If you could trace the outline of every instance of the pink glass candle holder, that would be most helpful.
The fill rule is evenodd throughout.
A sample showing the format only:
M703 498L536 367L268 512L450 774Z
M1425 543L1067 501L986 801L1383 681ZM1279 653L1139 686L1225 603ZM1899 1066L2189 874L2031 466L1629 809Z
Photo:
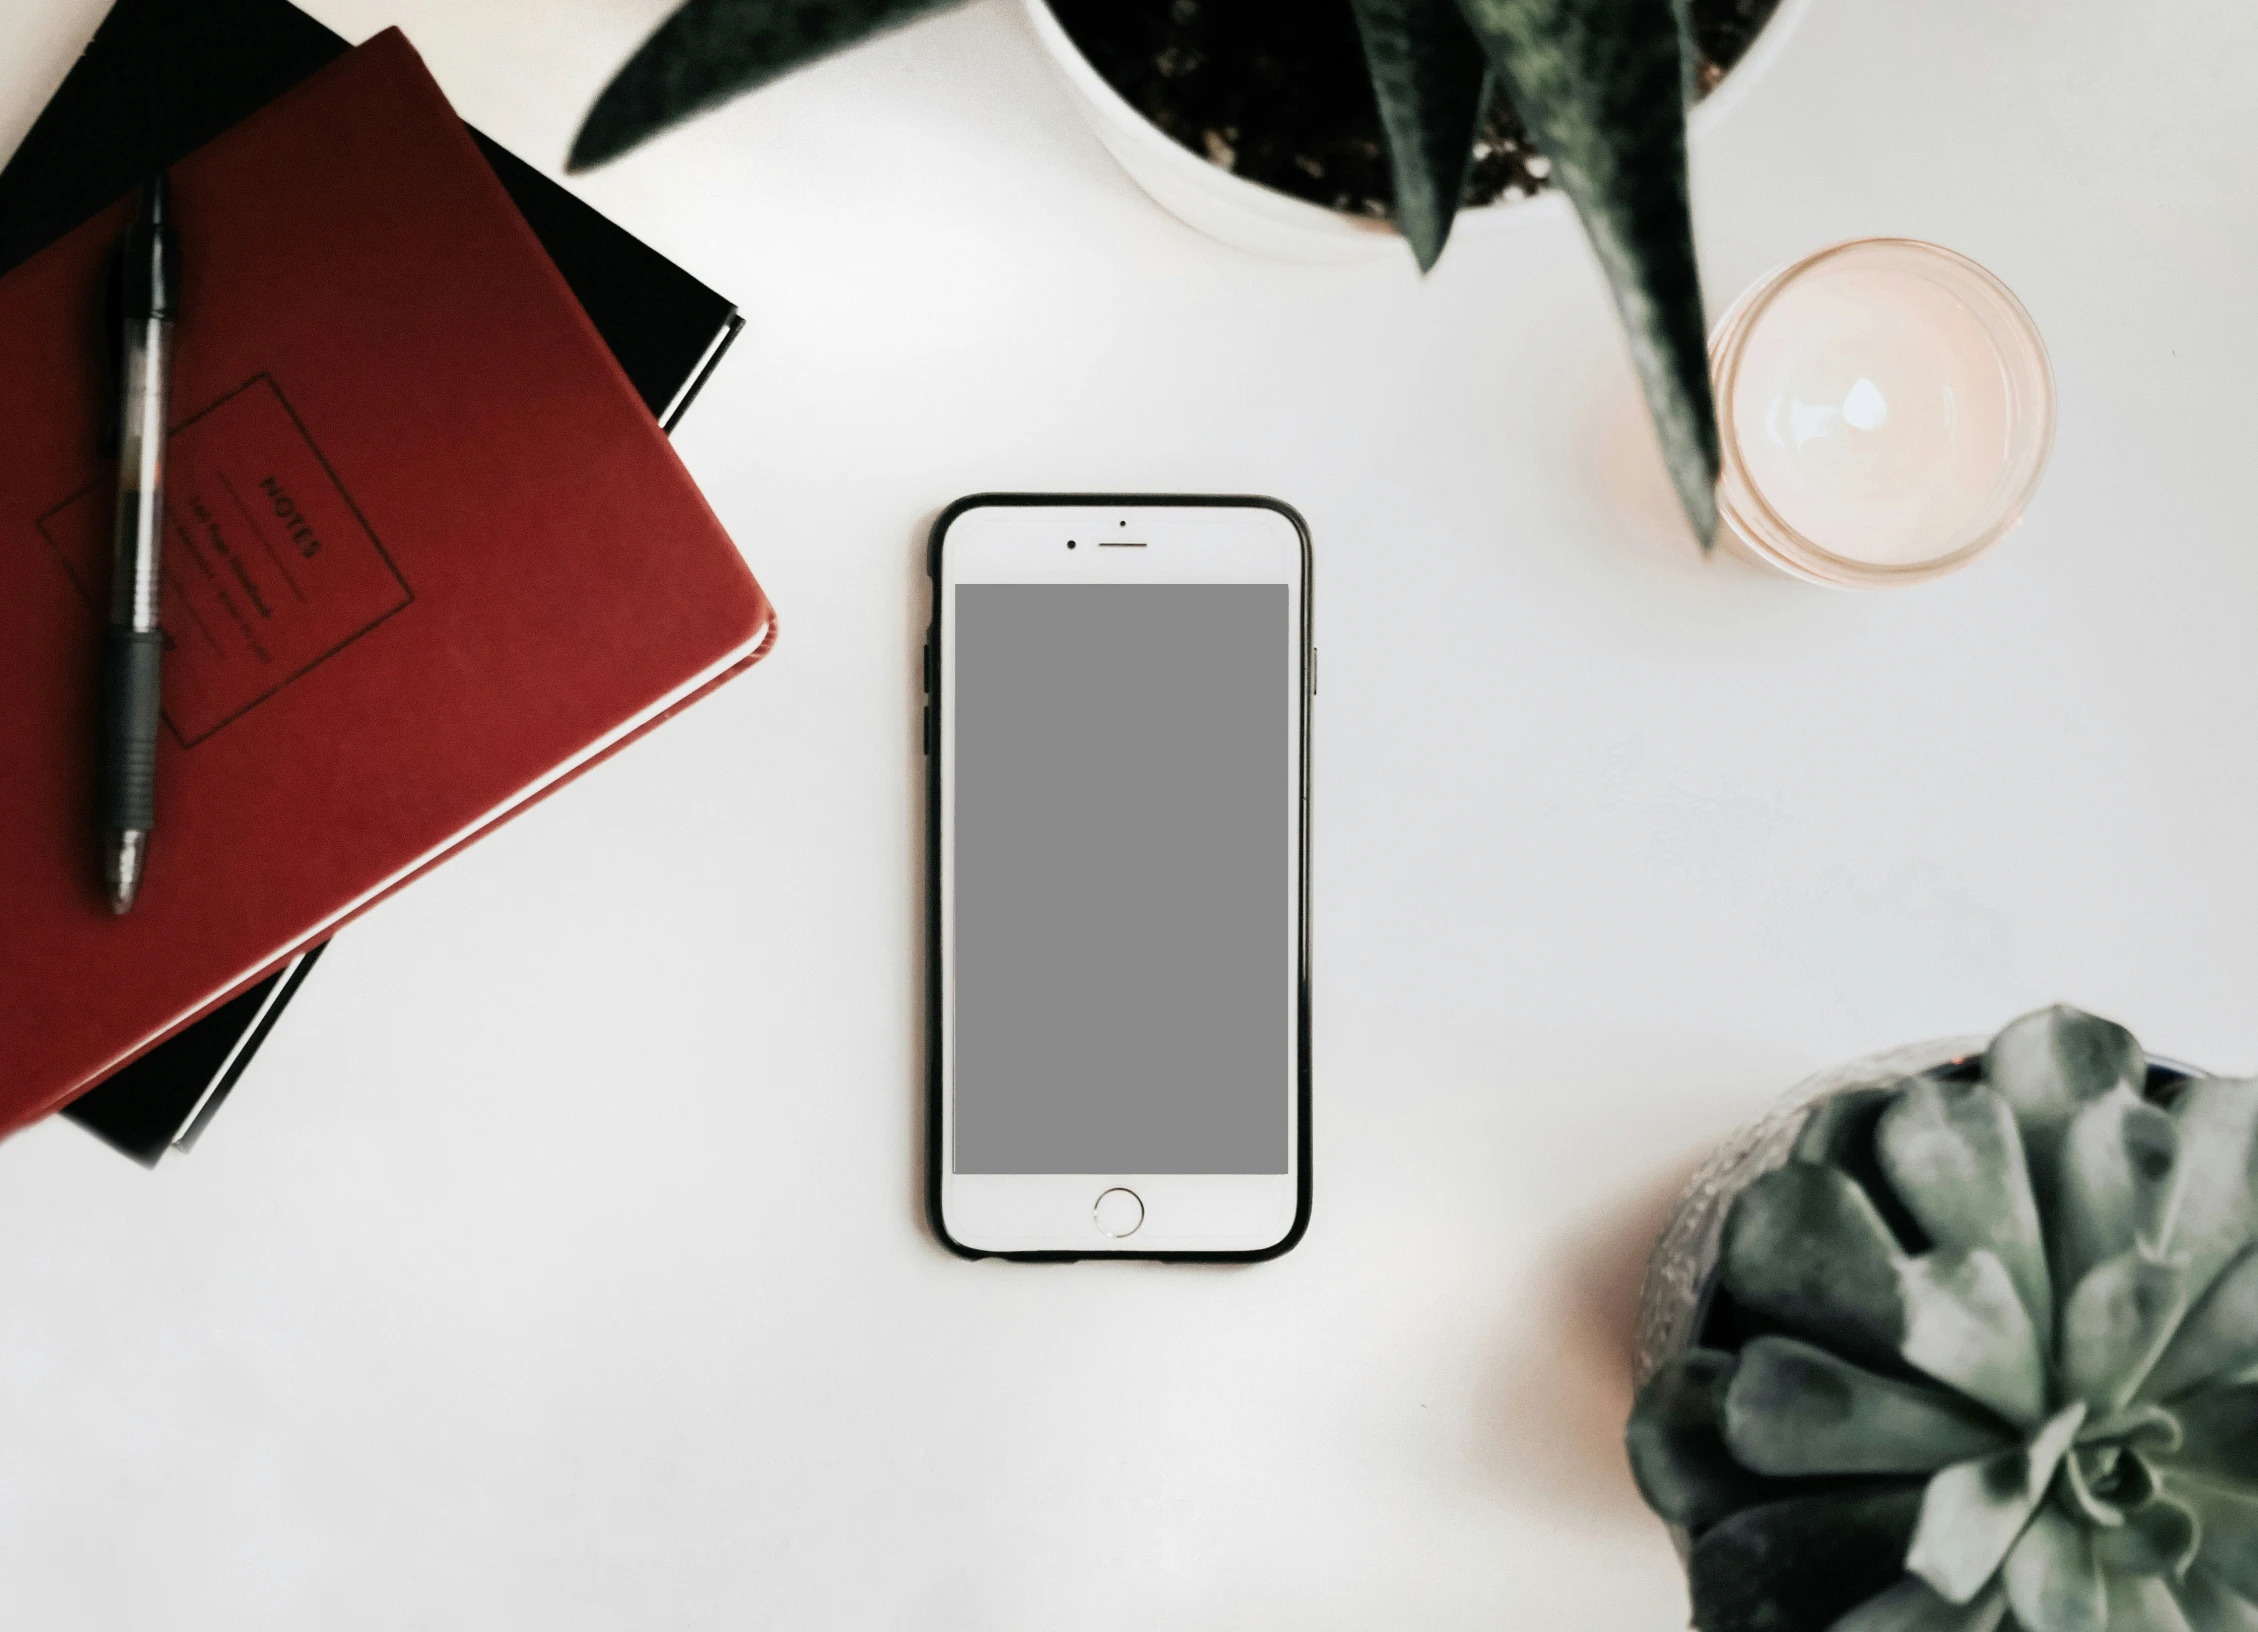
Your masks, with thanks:
M1986 550L2019 522L2046 465L2054 429L2053 384L2045 347L2027 311L2001 282L1965 256L1916 240L1876 238L1837 244L1771 273L1744 293L1717 325L1711 340L1711 365L1721 433L1720 536L1740 553L1805 580L1841 587L1879 587L1920 582L1958 569Z

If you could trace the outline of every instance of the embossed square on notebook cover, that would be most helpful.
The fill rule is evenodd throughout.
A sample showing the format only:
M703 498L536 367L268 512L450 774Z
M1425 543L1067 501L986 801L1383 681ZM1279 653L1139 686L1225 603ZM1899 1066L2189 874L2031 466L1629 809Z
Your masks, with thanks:
M181 747L192 748L408 605L414 595L272 377L263 373L175 427L167 447L166 523L161 622L169 637L164 676L164 721ZM40 518L40 529L89 606L108 604L110 492L97 483Z

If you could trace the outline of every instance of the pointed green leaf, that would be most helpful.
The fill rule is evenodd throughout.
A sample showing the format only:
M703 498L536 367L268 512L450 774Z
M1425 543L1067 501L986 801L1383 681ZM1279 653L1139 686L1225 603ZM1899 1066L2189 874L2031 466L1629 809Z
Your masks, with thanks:
M2186 1085L2170 1110L2180 1134L2182 1179L2171 1249L2188 1260L2191 1296L2199 1297L2258 1234L2258 1081L2198 1077Z
M1660 1368L1640 1391L1626 1429L1626 1447L1635 1481L1649 1506L1666 1521L1697 1535L1733 1512L1768 1499L1766 1480L1738 1464L1726 1447L1721 1428L1723 1396L1737 1364L1734 1355L1694 1349Z
M2022 1632L2107 1632L2107 1600L2088 1534L2059 1512L2047 1508L2038 1513L2008 1553L2002 1572L2009 1602Z
M2226 1586L2216 1575L2200 1566L2191 1568L2176 1595L2192 1632L2258 1632L2258 1607Z
M952 0L688 0L644 43L603 90L575 140L567 167L581 171L614 158L661 130L880 31L903 23Z
M1783 1632L1790 1628L1824 1627L1892 1585L1902 1573L1901 1561L1920 1506L1920 1490L1912 1484L1894 1484L1793 1499L1748 1509L1718 1524L1695 1544L1688 1568L1695 1623L1704 1632Z
M2258 1490L2258 1380L2196 1390L2175 1400L2171 1409L2184 1434L2176 1448L2156 1453L2156 1459L2171 1470L2190 1470Z
M2043 1216L2052 1212L2059 1149L2070 1120L2086 1104L2122 1084L2137 1093L2145 1084L2146 1061L2135 1037L2122 1027L2067 1006L2057 1006L2019 1018L1995 1037L1985 1057L1985 1079L2006 1101L2016 1116L2029 1164L2032 1187Z
M2191 1389L2258 1370L2258 1248L2246 1249L2216 1280L2181 1325L2139 1392L2143 1398L2169 1400Z
M2096 1416L2115 1412L2131 1399L2179 1325L2187 1307L2186 1272L2179 1263L2158 1260L2137 1246L2094 1268L2075 1288L2063 1310L2059 1352L2064 1384L2071 1397L2085 1401Z
M2178 1166L2178 1132L2169 1114L2120 1084L2081 1108L2070 1120L2062 1142L2050 1245L2056 1285L2074 1288L2093 1267L2130 1250L2139 1241L2159 1250L2169 1229Z
M1786 1329L1869 1369L1887 1371L1897 1362L1910 1364L2027 1428L2045 1416L2045 1366L2039 1339L2003 1265L1988 1251L1905 1258L1866 1192L1836 1169L1793 1161L1757 1180L1737 1198L1725 1221L1721 1267L1725 1286L1737 1301Z
M2167 1476L2172 1493L2193 1510L2200 1528L2196 1563L2216 1576L2221 1584L2243 1598L2258 1601L2258 1492L2201 1479Z
M1688 204L1685 157L1685 82L1678 28L1670 0L1460 0L1461 9L1580 216L1613 291L1672 478L1689 521L1705 548L1714 537L1719 444L1709 379L1706 328Z
M1901 1089L1901 1084L1847 1089L1830 1094L1813 1103L1790 1152L1794 1160L1847 1169L1855 1164L1861 1152L1871 1147L1877 1125Z
M2193 1632L2171 1582L2159 1577L2106 1573L2108 1632Z
M1798 1340L1763 1335L1745 1345L1724 1400L1725 1440L1738 1462L1763 1474L1778 1475L1922 1473L2005 1448L2010 1439L1983 1413L1946 1394L1872 1373Z
M1867 1193L1903 1252L1924 1251L1930 1244L1915 1216L1904 1207L1884 1172L1877 1146L1878 1124L1908 1078L1896 1083L1838 1091L1814 1103L1791 1149L1791 1159L1835 1167Z
M1728 1214L1722 1238L1721 1275L1733 1298L1789 1331L1868 1367L1887 1367L1898 1355L1907 1324L1902 1291L1902 1254L1866 1192L1834 1168L1792 1162L1756 1180L1736 1198Z
M2108 1416L2089 1419L2078 1435L2078 1443L2119 1443L2144 1453L2169 1454L2180 1447L2182 1436L2178 1422L2171 1412L2156 1404L2134 1404Z
M2155 1493L2146 1501L2124 1510L2121 1526L2094 1529L2091 1536L2096 1561L2108 1576L2169 1576L2176 1579L2184 1572L2196 1552L2199 1539L2198 1521L2190 1508L2168 1496Z
M1968 1605L1956 1605L1937 1594L1918 1578L1908 1577L1894 1587L1860 1605L1828 1628L1828 1632L1995 1632L2006 1613L2004 1590L1994 1586Z
M2074 1518L2098 1528L2117 1528L2126 1523L2122 1509L2094 1489L2094 1479L2105 1479L2113 1483L2126 1466L2121 1448L2113 1445L2074 1446L2058 1467L2053 1490L2054 1499ZM2152 1482L2141 1489L2140 1498L2144 1500L2154 1492ZM2090 1428L2090 1423L2080 1433L2081 1440Z
M1997 1092L1980 1083L1950 1083L1918 1077L1907 1082L1881 1120L1875 1136L1881 1164L1894 1191L1936 1246L1950 1250L1989 1249L2005 1267L2039 1333L2053 1331L2052 1294L2039 1218L2013 1113Z
M2084 1416L2084 1407L2074 1404L2046 1423L2028 1445L1949 1467L1932 1477L1923 1494L1917 1527L1904 1566L1953 1603L1969 1603L1982 1590L2026 1530Z
M1491 86L1489 63L1452 0L1351 0L1381 115L1393 171L1396 224L1410 243L1422 272L1431 269L1441 254L1457 209Z
M1960 1253L1934 1252L1903 1263L1901 1274L1907 1330L1900 1349L1905 1360L2025 1428L2044 1419L2048 1403L2045 1352L2028 1312L2000 1260L1987 1250Z

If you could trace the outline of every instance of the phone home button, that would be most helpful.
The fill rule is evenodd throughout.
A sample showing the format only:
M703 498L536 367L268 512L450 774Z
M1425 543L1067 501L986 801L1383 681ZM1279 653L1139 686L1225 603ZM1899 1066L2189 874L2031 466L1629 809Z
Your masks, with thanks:
M1144 1209L1141 1199L1130 1189L1116 1187L1107 1190L1098 1197L1093 1209L1093 1219L1100 1232L1116 1239L1134 1235L1144 1221Z

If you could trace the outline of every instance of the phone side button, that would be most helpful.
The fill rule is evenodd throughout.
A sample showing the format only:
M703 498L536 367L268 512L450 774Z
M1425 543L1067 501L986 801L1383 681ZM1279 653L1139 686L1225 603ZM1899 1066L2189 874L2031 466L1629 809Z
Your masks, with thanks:
M932 707L929 703L924 707L921 728L921 748L926 755L930 756L934 750L934 724Z
M1136 1193L1126 1188L1115 1187L1105 1191L1098 1197L1093 1209L1093 1220L1101 1233L1117 1239L1133 1235L1144 1222L1144 1206Z

